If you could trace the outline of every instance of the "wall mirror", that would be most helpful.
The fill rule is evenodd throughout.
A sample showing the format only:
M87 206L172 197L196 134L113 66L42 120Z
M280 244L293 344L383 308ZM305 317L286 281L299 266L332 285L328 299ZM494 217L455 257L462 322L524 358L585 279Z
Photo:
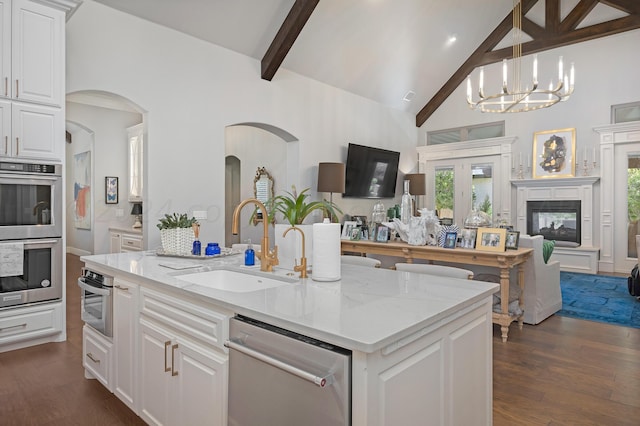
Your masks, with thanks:
M274 197L274 180L265 167L258 167L254 180L254 197L261 202L266 205L268 200ZM254 224L262 221L262 214L258 211L254 217Z

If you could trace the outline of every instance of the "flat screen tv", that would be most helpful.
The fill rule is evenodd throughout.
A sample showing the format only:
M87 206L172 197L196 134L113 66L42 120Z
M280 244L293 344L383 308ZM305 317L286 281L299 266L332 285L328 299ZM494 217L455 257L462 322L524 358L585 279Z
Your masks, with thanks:
M395 194L397 176L400 153L393 151L359 145L350 143L348 146L348 151L345 175L345 191L342 195L346 197L369 198L393 198Z

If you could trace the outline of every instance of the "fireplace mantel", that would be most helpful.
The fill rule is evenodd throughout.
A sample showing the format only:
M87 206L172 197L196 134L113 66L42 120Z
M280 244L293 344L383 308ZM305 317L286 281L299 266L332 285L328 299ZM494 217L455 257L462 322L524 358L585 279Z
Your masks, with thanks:
M593 187L599 180L600 176L581 176L572 178L524 179L511 180L511 184L517 188L516 203L516 229L524 234L527 229L527 201L576 200L580 200L582 208L581 229L581 246L576 248L556 247L552 257L560 261L562 270L592 273L598 273L598 258L599 248L594 246L593 242L594 228Z

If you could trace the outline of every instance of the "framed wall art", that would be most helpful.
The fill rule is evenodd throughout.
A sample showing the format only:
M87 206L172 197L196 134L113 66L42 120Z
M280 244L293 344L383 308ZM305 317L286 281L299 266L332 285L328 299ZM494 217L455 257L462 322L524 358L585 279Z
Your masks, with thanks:
M357 226L357 222L355 221L345 221L343 226L341 235L341 239L345 239L350 240L352 235L352 232L353 228Z
M534 178L575 177L575 172L576 162L575 158L576 152L576 133L575 128L561 129L535 132L533 142L533 153L532 176Z
M118 177L111 177L107 176L105 179L105 204L118 204L119 200L118 199L118 189L119 191L118 182Z
M506 235L507 230L503 228L478 228L477 232L476 247L477 250L492 251L501 252L505 251Z

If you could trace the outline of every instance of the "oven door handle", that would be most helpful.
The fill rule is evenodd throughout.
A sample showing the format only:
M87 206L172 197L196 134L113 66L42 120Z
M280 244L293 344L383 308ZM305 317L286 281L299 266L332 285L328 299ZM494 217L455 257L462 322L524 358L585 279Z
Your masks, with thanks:
M333 374L329 373L323 377L317 376L307 371L303 370L265 354L250 348L232 340L227 340L224 344L225 347L235 350L272 366L280 369L312 383L321 388L323 388L333 383Z
M80 288L88 292L104 296L110 296L111 292L111 289L107 288L100 288L93 286L90 285L86 283L80 278L78 280L78 284Z

